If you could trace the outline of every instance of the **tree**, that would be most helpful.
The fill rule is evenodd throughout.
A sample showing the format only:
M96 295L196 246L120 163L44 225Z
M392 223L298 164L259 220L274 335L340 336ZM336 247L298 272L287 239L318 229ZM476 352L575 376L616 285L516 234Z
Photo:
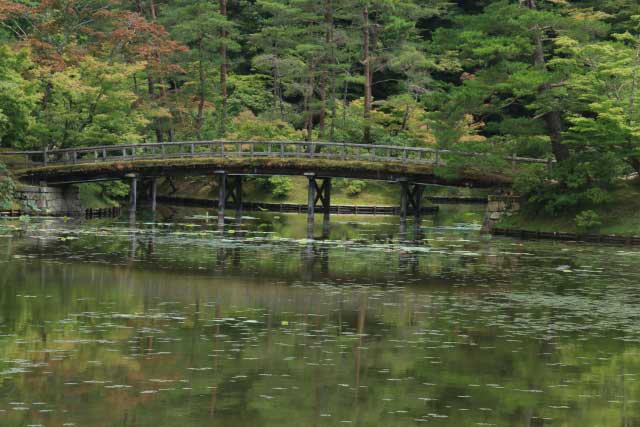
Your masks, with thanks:
M144 70L144 63L128 65L124 64L112 64L92 58L87 58L82 62L46 77L49 83L47 104L39 111L38 121L33 130L35 137L51 148L68 148L74 146L107 145L138 142L143 139L145 128L149 121L142 110L136 106L137 95L131 90L129 82L134 74Z
M575 62L575 67L583 72L573 72L567 84L573 97L578 101L570 118L571 125L567 137L577 155L583 155L587 152L595 153L599 156L608 156L613 155L630 166L636 173L640 173L640 110L638 106L640 99L640 15L636 20L635 35L628 31L620 34L614 34L614 41L606 41L583 45L568 39L563 40L564 53Z
M197 100L197 106L195 122L195 134L197 138L202 138L205 115L205 110L212 110L216 98L212 81L215 74L208 72L213 66L219 63L220 67L219 76L219 87L220 99L218 111L218 135L224 135L228 97L227 90L228 59L226 53L230 50L235 50L237 46L229 36L232 32L226 17L226 2L221 1L219 8L209 1L200 0L196 1L189 1L183 0L172 5L172 9L163 18L162 22L172 29L171 34L190 50L176 57L186 72L179 78L183 82L182 89L191 97L192 93ZM196 85L191 84L192 71L195 75ZM191 110L191 105L186 105L187 112Z
M6 46L0 46L0 146L13 147L24 147L29 140L29 133L34 122L33 112L35 109L38 98L37 87L32 81L27 80L24 76L33 65L29 58L28 51L24 50L16 53Z
M455 16L453 20L454 28L440 28L435 31L431 48L433 52L441 53L447 61L436 65L436 70L446 72L459 81L443 86L448 92L435 107L440 110L438 118L445 128L462 128L466 114L473 114L477 121L486 124L483 134L506 150L527 154L543 155L545 151L552 153L559 161L566 161L569 155L568 147L564 144L562 134L567 119L561 114L571 101L566 90L567 69L550 66L560 57L555 41L561 34L584 43L605 32L606 28L596 16L583 10L571 9L566 2L546 3L544 11L535 1L524 0L518 4L503 0L496 0L485 8L481 14ZM547 140L548 147L544 148L538 143L532 145L531 141ZM544 122L544 129L536 124L537 120ZM457 58L450 61L453 52ZM524 126L513 126L517 123Z

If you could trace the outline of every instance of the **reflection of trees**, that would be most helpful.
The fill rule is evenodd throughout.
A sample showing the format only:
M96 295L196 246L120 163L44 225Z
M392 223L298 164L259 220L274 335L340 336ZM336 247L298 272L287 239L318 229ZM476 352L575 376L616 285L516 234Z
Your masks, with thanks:
M27 359L31 373L7 376L0 389L0 407L13 401L44 402L57 412L40 415L37 409L11 413L6 426L23 425L26 419L56 426L72 420L79 425L179 425L185 417L206 425L313 425L319 414L330 414L331 421L350 420L357 425L408 425L429 414L447 415L445 425L466 425L470 420L507 425L527 425L528 420L549 417L575 425L590 425L590 419L605 425L622 425L623 412L629 426L638 422L637 408L630 403L625 408L607 402L640 393L632 375L639 367L637 348L602 336L577 347L577 333L565 334L552 348L546 340L502 326L487 326L487 317L501 315L499 305L483 311L484 297L473 292L462 297L454 291L415 288L411 291L357 286L283 286L261 279L173 275L92 264L66 264L32 261L11 263L0 284L2 334L16 334L0 339L0 361ZM586 404L579 395L597 395ZM3 361L1 370L16 366ZM105 388L122 384L132 388ZM503 320L517 325L517 318ZM565 404L569 409L552 409Z
M59 230L53 230L37 241L0 240L0 290L0 373L20 366L32 372L2 376L0 383L0 410L12 402L44 402L56 412L44 414L31 404L29 411L9 411L2 424L11 427L29 424L60 425L71 421L79 425L157 426L194 425L335 425L346 419L357 425L414 425L419 418L452 426L482 423L501 425L540 425L545 417L567 425L637 425L640 420L634 397L640 392L634 377L639 367L634 288L607 284L607 277L590 276L591 286L583 287L585 278L550 272L549 261L504 254L511 246L492 243L488 252L482 243L431 239L428 246L403 247L380 240L377 244L249 241L228 235L223 239L194 226L167 230L142 226L134 233L113 234L110 228L91 234L67 234L79 240L58 240ZM594 265L593 260L587 253L571 255L570 265ZM135 254L130 258L131 239L135 239ZM13 254L37 259L13 259ZM106 388L123 384L132 388Z

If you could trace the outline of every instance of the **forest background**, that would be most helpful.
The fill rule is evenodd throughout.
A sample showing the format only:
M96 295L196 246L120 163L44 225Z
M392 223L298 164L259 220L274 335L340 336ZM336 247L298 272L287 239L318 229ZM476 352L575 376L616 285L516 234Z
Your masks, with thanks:
M607 204L615 184L640 172L640 4L635 0L272 0L0 0L0 148L35 149L131 143L224 139L257 140L313 140L442 148L556 159L556 168L534 168L518 173L516 188L534 206L552 215L568 210L590 221L591 206Z

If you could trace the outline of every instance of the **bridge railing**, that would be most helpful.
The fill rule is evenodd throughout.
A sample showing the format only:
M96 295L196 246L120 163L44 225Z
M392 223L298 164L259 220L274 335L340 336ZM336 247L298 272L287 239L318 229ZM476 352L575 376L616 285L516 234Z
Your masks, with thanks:
M4 155L23 156L25 168L54 165L66 165L151 159L213 157L269 158L334 159L348 161L377 161L422 164L443 165L452 157L475 157L488 155L483 153L464 152L431 148L325 142L285 141L219 141L201 141L154 143L85 147L36 151L0 152L0 157ZM514 166L518 164L552 164L551 160L520 157L514 155L503 158Z

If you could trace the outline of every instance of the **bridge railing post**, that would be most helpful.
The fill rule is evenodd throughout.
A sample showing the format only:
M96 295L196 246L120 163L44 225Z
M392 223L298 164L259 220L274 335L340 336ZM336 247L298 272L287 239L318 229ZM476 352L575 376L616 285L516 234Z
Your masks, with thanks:
M47 166L48 164L48 147L45 146L44 150L43 151L43 162L44 166Z

